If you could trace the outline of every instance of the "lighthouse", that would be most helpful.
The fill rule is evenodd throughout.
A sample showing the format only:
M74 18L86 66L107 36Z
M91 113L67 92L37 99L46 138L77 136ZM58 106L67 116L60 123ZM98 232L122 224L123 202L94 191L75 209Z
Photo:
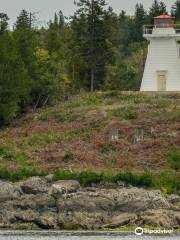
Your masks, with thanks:
M147 58L146 61L143 77L141 85L141 91L180 91L180 25L178 30L177 26L174 23L174 18L170 16L166 15L162 15L160 16L154 17L154 26L144 26L144 38L149 41Z

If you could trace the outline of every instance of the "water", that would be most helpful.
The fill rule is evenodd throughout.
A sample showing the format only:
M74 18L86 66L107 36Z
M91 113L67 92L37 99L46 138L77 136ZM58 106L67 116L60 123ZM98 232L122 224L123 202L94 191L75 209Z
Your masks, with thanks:
M133 233L123 233L117 232L111 233L105 232L107 233L97 232L25 232L15 231L17 232L9 231L0 231L0 240L142 240L180 240L180 235L154 236L137 236Z

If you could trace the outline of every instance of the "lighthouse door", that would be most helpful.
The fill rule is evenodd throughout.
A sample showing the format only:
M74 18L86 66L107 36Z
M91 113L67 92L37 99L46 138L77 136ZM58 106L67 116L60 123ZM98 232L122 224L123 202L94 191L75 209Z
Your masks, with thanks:
M158 89L156 90L161 91L166 91L166 72L164 71L158 71L157 78L157 87Z

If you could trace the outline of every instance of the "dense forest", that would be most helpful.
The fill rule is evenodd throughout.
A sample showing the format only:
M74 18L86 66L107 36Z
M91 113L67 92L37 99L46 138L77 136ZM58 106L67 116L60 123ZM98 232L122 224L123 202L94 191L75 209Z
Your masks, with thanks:
M8 24L9 19L7 13L0 13L0 124L7 124L15 117L20 116L28 111L37 109L48 104L52 104L56 101L67 99L70 95L83 90L88 91L116 89L121 90L138 90L143 72L147 49L147 42L142 38L143 25L148 24L152 24L152 17L161 14L167 13L166 5L162 2L155 0L150 9L145 10L142 4L136 4L134 16L129 16L122 10L119 14L115 13L105 0L79 0L75 2L77 9L73 16L66 18L61 11L57 11L54 16L54 19L49 21L46 26L39 26L36 14L22 10L13 26L13 31ZM180 20L180 0L177 0L172 7L171 13L176 19L176 21Z

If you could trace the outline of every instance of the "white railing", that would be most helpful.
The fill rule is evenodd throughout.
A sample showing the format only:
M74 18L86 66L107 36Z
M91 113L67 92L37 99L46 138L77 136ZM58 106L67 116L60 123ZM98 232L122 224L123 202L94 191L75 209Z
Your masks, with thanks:
M143 33L144 35L148 35L153 33L153 29L156 28L163 29L163 27L160 28L160 27L153 25L144 25L143 28ZM175 30L176 34L180 34L180 24L175 24L170 27L173 27ZM166 29L170 26L168 25L166 25L165 24L164 29Z

